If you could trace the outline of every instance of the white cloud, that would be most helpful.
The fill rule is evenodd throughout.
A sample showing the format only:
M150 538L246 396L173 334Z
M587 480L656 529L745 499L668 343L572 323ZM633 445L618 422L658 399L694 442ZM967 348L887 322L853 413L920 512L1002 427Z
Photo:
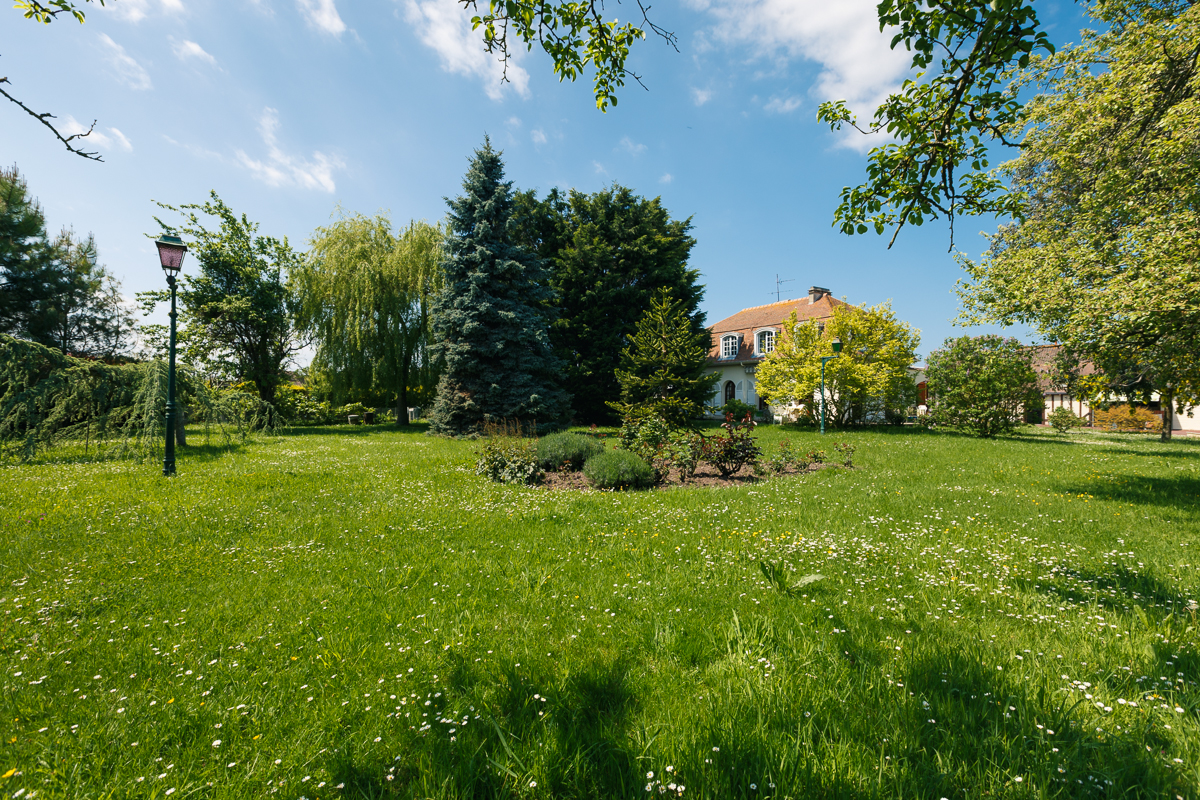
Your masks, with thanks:
M620 146L629 153L636 156L646 152L647 146L643 144L633 142L629 136L624 136L620 142Z
M886 96L897 87L908 72L911 56L904 48L890 49L891 31L880 32L877 20L876 0L687 0L692 7L706 11L717 20L709 35L729 45L745 45L761 56L784 60L800 59L818 63L821 69L810 92L820 101L842 99L862 117L869 117ZM856 134L857 140L846 139L853 146L872 146L878 143Z
M242 150L236 151L238 162L260 180L270 186L296 186L307 189L319 189L332 194L336 190L332 171L345 167L344 162L339 158L314 151L311 161L285 154L279 147L276 134L280 124L276 109L267 107L260 118L259 125L260 134L268 150L266 161L252 159Z
M116 0L109 3L105 8L111 8L112 12L124 21L136 23L145 18L152 10L152 6L158 6L164 13L179 14L185 10L182 0L159 0L155 3L151 0Z
M708 102L712 97L714 93L710 90L704 90L697 88L692 88L693 103L697 106L702 106Z
M669 184L673 182L673 177L670 173L666 173L659 178L659 182L665 184Z
M764 106L764 110L770 113L786 114L795 110L802 105L802 99L796 96L791 96L783 98L774 95Z
M205 62L211 65L216 65L216 61L214 57L203 49L198 43L188 40L172 40L172 48L175 55L182 61L186 61L190 59L194 59Z
M538 145L545 144L547 141L547 137L545 133L540 127L531 131L531 138L534 143Z
M593 165L595 173L598 174L607 175L607 171L603 165L597 161L593 161Z
M502 99L504 86L504 67L496 55L486 53L479 33L471 30L469 16L463 12L458 0L405 0L406 19L408 23L416 28L421 41L437 53L444 69L451 73L479 77L483 82L485 91L492 100ZM528 86L529 74L517 63L521 53L519 48L508 63L507 78L520 97L528 97L530 93Z
M152 83L148 72L118 44L107 35L102 33L99 37L102 43L106 46L108 59L116 72L119 79L135 90L144 90L152 88Z
M520 118L514 115L509 118L505 124L512 128L518 128L523 124Z
M131 152L133 148L131 142L119 129L109 127L107 134L98 128L94 130L84 138L72 142L77 146L86 149L92 146L107 150L120 150L126 152ZM67 114L61 127L65 136L87 133L88 126L81 123L72 116Z
M347 29L338 12L334 0L297 0L297 4L303 16L311 27L337 37L341 35Z

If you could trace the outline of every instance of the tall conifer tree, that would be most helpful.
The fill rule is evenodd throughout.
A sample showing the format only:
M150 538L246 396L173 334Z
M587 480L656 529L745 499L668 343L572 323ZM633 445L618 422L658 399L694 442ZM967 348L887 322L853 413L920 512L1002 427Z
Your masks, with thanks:
M541 258L513 242L511 182L505 182L502 158L486 138L483 148L476 151L463 182L464 195L448 202L450 208L443 290L433 304L432 316L438 354L446 363L430 419L432 432L455 435L472 432L488 419L536 422L539 428L554 428L564 423L570 399L558 385L560 363L553 353L547 332L551 292Z
M705 292L697 271L687 265L694 242L690 219L674 220L658 198L648 200L617 184L592 195L573 190L564 194L554 189L541 201L532 190L516 197L518 239L547 261L557 314L549 333L556 353L564 362L564 388L571 394L575 419L586 422L612 421L611 404L622 392L615 374L623 351L634 335L639 320L649 309L662 288L683 305L695 335L708 337L699 304Z

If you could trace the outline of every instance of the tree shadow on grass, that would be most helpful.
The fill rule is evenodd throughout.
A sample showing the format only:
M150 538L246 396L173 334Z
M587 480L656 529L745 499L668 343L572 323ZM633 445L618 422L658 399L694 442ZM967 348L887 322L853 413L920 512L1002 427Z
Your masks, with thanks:
M1200 476L1170 475L1157 476L1135 475L1127 475L1105 481L1059 481L1049 486L1048 490L1070 495L1088 495L1094 499L1127 503L1140 506L1155 506L1195 513L1200 512Z
M345 784L340 796L362 798L402 796L421 797L492 798L520 797L529 793L531 776L537 775L539 796L562 798L626 798L644 795L631 726L638 704L626 660L597 658L566 671L555 671L551 665L504 665L494 674L465 661L452 665L444 693L417 700L414 716L424 724L423 730L404 729L398 732L400 757L390 761L366 744L356 748L353 721L338 735L346 744L330 757L329 770L334 782Z
M396 434L425 435L428 430L428 424L424 422L415 422L405 426L398 425L391 423L380 423L372 425L291 426L278 432L278 436L288 438L326 437L330 436L364 438L387 434Z
M930 796L959 797L990 783L1025 784L1031 792L1039 790L1049 795L1123 797L1172 796L1185 791L1180 778L1166 767L1162 755L1169 743L1153 726L1136 724L1114 732L1107 720L1090 718L1091 705L1080 695L1049 686L1033 686L982 662L982 655L943 649L913 660L905 673L904 686L921 704L905 718L896 756L900 782Z

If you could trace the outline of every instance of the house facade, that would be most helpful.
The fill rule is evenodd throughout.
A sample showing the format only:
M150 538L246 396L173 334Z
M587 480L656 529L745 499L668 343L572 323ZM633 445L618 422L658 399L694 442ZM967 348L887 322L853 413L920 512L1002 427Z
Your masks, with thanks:
M1027 421L1036 424L1046 424L1050 414L1058 408L1066 408L1078 416L1087 420L1089 425L1095 423L1091 407L1087 401L1074 397L1063 387L1055 385L1052 379L1053 365L1059 349L1058 345L1034 346L1033 366L1039 377L1039 386L1043 392L1044 408L1032 410ZM1187 408L1181 413L1171 414L1172 432L1185 435L1200 435L1200 408ZM1147 409L1161 418L1162 408L1160 395L1156 392L1151 394ZM1091 374L1094 370L1091 364L1085 363L1082 370L1084 374Z
M748 308L716 323L710 329L712 340L707 363L710 371L720 376L711 405L720 406L735 398L761 410L768 419L782 415L786 409L772 409L757 394L755 380L756 367L774 348L784 324L794 311L800 322L815 320L820 323L831 318L834 307L847 305L832 296L830 289L811 287L807 297Z

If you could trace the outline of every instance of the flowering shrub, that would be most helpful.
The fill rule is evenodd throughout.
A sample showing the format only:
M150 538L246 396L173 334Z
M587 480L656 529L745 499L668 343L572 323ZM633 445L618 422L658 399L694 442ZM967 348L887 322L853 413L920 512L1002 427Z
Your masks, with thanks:
M632 452L620 450L602 452L593 456L584 464L583 473L594 486L604 489L629 488L643 488L651 486L655 481L654 470L644 461Z
M544 471L539 462L536 446L531 442L521 440L513 437L487 439L479 452L476 467L476 474L483 475L496 482L526 485L535 485L543 479Z
M851 467L854 453L857 449L855 445L848 443L840 443L834 445L834 449L838 456L842 461L842 466L847 467Z
M751 433L756 425L748 413L741 422L737 422L732 414L727 413L723 427L728 435L711 437L705 440L704 460L713 465L723 477L729 477L748 464L754 465L763 454Z
M1106 409L1098 409L1093 411L1095 428L1128 432L1141 432L1161 430L1162 424L1161 418L1142 406L1135 406L1124 404L1110 406Z

